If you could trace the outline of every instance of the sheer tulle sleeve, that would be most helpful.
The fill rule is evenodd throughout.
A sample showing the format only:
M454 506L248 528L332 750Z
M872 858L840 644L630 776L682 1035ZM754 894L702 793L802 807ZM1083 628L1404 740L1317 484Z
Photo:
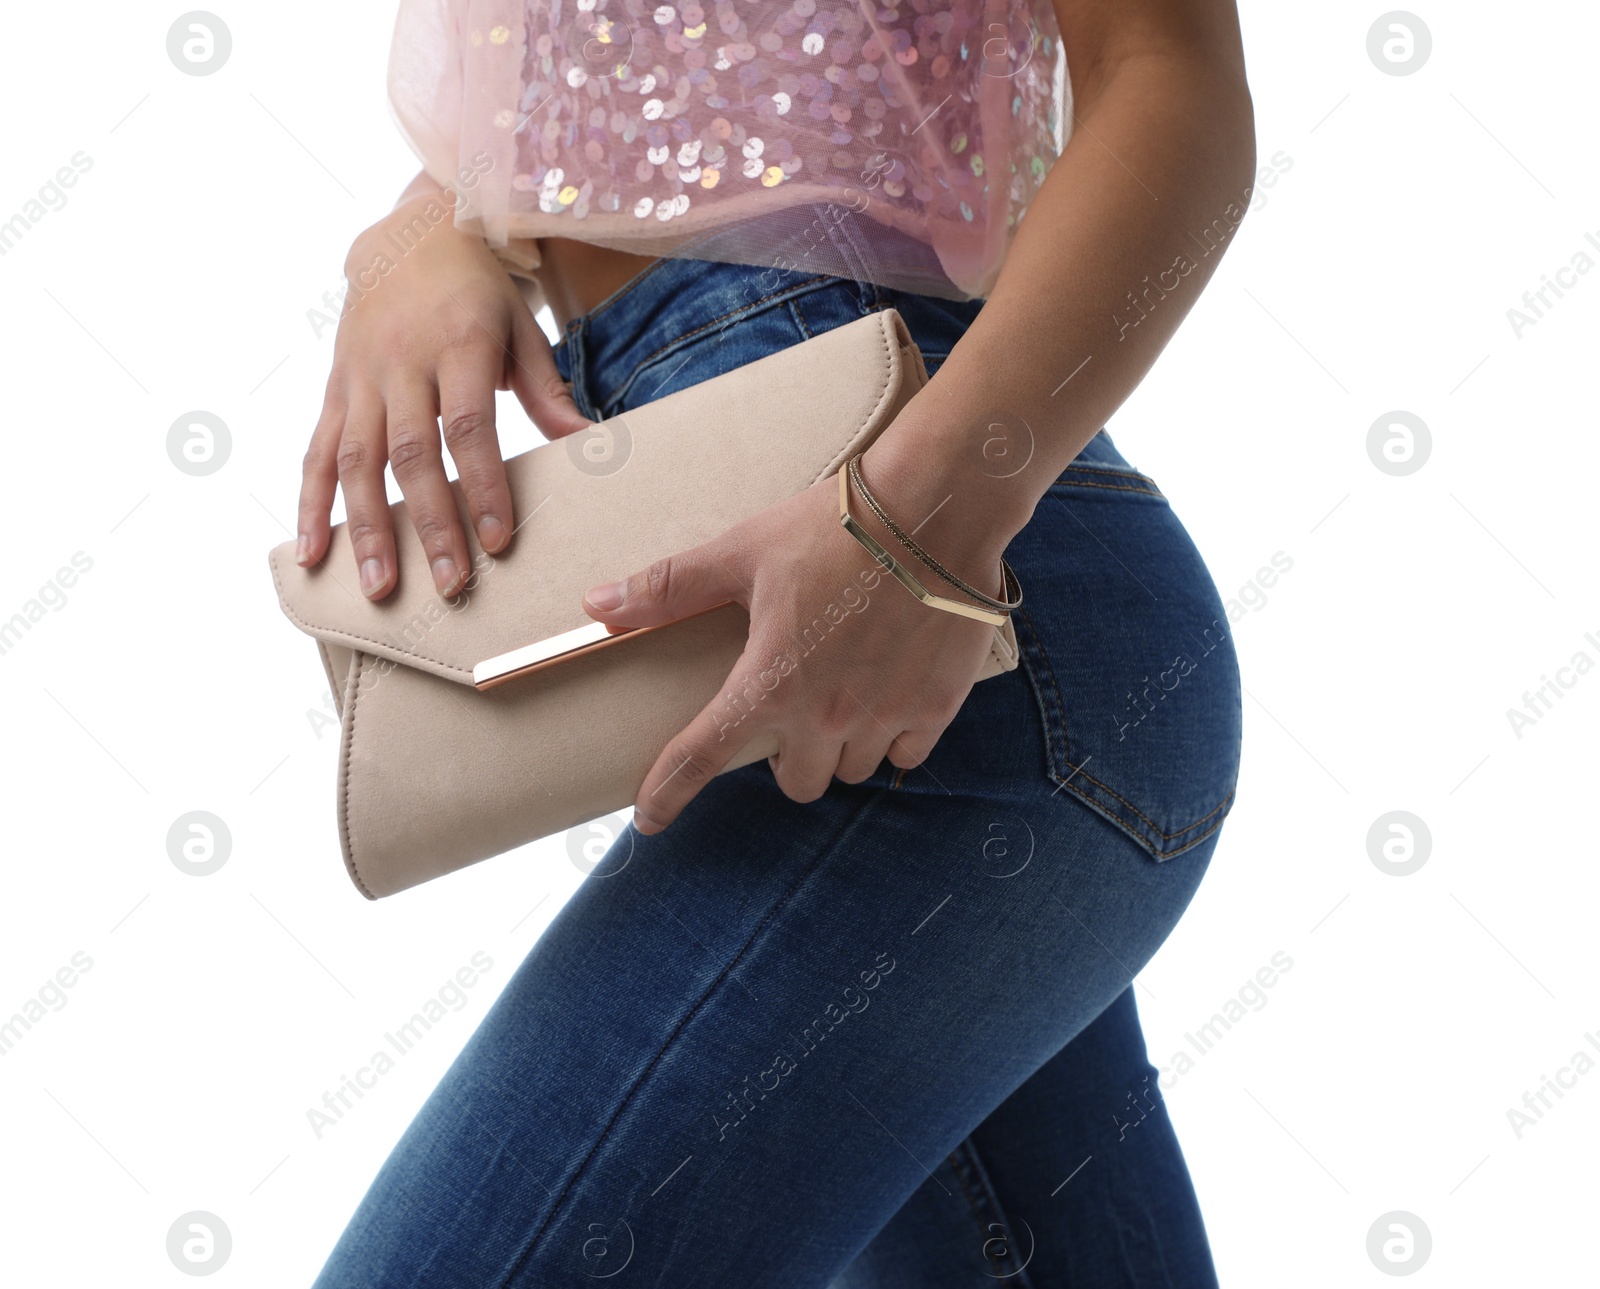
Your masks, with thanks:
M485 94L466 94L461 22L475 6L462 0L401 0L391 47L388 74L388 97L398 128L421 161L423 169L437 183L458 195L456 226L482 235L510 273L520 278L523 292L535 312L544 304L533 272L541 265L538 244L532 236L512 237L507 234L511 204L504 195L483 194L477 190L494 168L494 153L485 153L475 160L468 149L482 153L478 144L498 142L493 136L484 139L464 125L469 97L478 111ZM509 181L511 148L502 146L501 172ZM488 208L499 211L498 219L483 218Z
M1068 136L1071 117L1066 63L1049 0L534 0L402 0L391 49L389 94L397 122L431 177L459 193L456 224L480 233L513 271L529 273L538 265L537 237L567 237L647 255L678 255L846 274L929 294L965 299L988 294L1016 227ZM816 236L819 203L845 235Z

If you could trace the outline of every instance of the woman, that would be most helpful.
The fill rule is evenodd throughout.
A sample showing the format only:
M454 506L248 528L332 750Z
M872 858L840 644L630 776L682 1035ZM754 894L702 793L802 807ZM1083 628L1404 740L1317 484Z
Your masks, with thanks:
M588 880L554 919L382 1169L316 1284L360 1286L839 1286L1195 1286L1216 1284L1195 1197L1146 1060L1130 981L1171 931L1208 866L1238 773L1239 683L1225 616L1205 568L1161 492L1101 432L1193 304L1247 204L1255 155L1235 7L1215 0L965 0L898 7L773 0L728 4L442 0L403 7L390 73L397 115L428 168L350 252L350 277L390 257L342 319L326 403L306 459L299 558L322 559L335 488L343 487L364 593L381 600L397 577L382 471L391 463L444 596L472 567L441 459L441 425L482 547L497 553L517 539L494 426L494 389L512 388L545 435L559 437L888 306L902 313L933 377L862 458L861 482L970 603L1014 598L1001 553L1020 581L1019 668L973 685L992 630L885 587L786 677L739 733L777 732L775 758L719 776L736 749L710 707L665 748L641 787L606 880ZM840 525L832 477L715 538L586 595L588 613L613 627L660 623L733 598L750 611L750 641L726 688L782 658L821 607L872 563ZM523 295L534 283L565 332L552 352ZM899 539L857 503L882 543Z

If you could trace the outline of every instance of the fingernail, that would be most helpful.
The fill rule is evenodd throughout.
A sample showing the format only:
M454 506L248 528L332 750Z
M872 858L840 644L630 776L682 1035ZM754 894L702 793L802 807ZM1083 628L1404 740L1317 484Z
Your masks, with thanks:
M591 588L585 597L588 604L599 611L605 612L614 610L622 605L624 597L625 583L617 582Z
M385 586L386 579L381 561L375 558L371 558L363 561L360 571L360 577L363 594L371 597Z
M633 814L632 821L636 831L644 835L654 835L663 829L664 825L659 824L644 815L636 809Z
M296 560L299 565L304 566L310 562L311 539L308 534L301 533L298 537L296 551Z
M478 534L480 543L486 551L494 552L498 550L505 540L505 526L496 516L487 515L480 518L478 525Z
M446 596L453 594L457 587L459 576L456 564L449 556L443 556L433 561L431 568L439 593Z

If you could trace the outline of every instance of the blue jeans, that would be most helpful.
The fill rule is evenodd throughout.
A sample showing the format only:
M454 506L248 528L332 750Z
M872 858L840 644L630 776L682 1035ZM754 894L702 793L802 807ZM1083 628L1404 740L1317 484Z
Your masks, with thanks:
M954 1289L1002 1281L1038 1289L1216 1285L1201 1215L1140 1034L1131 980L1165 939L1197 889L1234 796L1241 728L1239 679L1225 612L1205 567L1164 496L1100 434L1058 479L1007 553L1025 591L1018 669L978 683L924 766L906 772L884 762L869 780L800 805L781 794L765 761L715 778L668 831L646 838L628 827L537 942L383 1166L316 1283L317 1289L561 1289L607 1281L619 1289ZM586 414L612 416L884 307L897 307L935 371L982 306L897 293L854 279L681 260L660 261L567 330L556 357ZM762 433L761 406L751 405L747 432Z

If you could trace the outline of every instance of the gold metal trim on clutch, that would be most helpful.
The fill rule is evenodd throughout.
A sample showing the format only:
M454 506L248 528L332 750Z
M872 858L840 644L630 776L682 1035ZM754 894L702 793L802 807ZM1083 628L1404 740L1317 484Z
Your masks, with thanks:
M869 552L884 570L893 576L918 599L929 606L998 627L1005 623L1009 615L937 595L931 592L864 529L850 512L848 471L842 467L838 472L840 487L840 521L842 526ZM1014 582L1014 577L1007 566L1005 570L1007 583Z
M625 639L649 633L724 607L729 601L668 622L649 626L610 631L604 623L594 622L481 661L473 666L473 682L476 689L485 690L553 665L587 655Z

